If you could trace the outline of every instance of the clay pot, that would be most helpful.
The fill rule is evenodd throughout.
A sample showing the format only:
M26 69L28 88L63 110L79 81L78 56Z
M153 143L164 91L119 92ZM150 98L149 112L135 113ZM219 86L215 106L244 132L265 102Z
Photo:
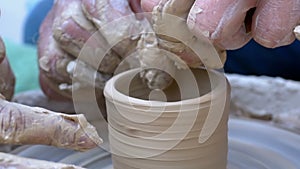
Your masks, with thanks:
M224 75L216 71L208 71L204 69L178 70L175 77L176 83L163 91L152 91L140 80L139 75L140 69L133 69L117 75L107 82L104 91L106 102L108 116L109 130L109 137L114 169L134 169L138 168L147 169L220 169L225 169L227 162L227 127L229 107L230 87Z

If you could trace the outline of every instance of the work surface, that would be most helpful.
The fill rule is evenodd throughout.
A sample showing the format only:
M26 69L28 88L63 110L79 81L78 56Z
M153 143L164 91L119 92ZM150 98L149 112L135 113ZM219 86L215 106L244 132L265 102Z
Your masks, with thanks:
M259 119L266 123L274 125L300 134L300 106L299 102L300 98L300 82L282 79L283 78L275 78L262 76L258 77L254 76L228 75L227 76L230 82L232 88L231 97L231 114L240 118Z
M236 118L231 118L229 122L229 141L228 164L228 169L253 169L251 168L260 169L284 169L282 168L296 169L300 167L300 162L298 158L300 155L300 148L298 144L300 141L300 135L265 124L260 121L235 119ZM21 156L66 163L74 164L91 169L108 169L112 168L111 163L110 154L99 148L82 153L69 150L66 150L45 146L36 145L38 146L24 146L19 148L12 152L13 153Z

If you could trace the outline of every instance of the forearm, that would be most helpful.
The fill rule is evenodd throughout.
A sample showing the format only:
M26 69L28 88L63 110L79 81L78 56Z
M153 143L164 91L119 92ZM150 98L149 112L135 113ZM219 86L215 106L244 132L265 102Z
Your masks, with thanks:
M41 108L35 107L31 107L7 101L3 99L0 99L0 144L15 144L19 145L24 144L39 144L50 145L58 147L67 148L82 151L97 147L102 141L98 135L95 129L92 125L87 122L86 118L82 115L68 115L54 112Z

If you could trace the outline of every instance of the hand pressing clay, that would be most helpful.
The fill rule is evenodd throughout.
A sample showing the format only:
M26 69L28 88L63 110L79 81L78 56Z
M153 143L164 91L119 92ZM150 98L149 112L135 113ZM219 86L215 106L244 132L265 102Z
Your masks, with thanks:
M0 144L15 144L19 145L24 144L41 144L54 146L64 148L72 149L80 151L85 151L96 147L102 143L102 139L98 135L96 129L92 125L87 122L86 118L82 114L76 115L68 115L60 113L50 111L43 108L34 107L30 107L16 103L6 101L2 98L0 101Z
M68 63L72 60L72 56L71 56L60 48L58 43L53 37L52 28L53 20L55 16L55 10L51 10L48 14L40 28L40 35L38 43L38 50L39 64L40 72L39 76L40 82L41 87L44 93L51 98L59 100L65 100L71 98L71 92L67 90L60 90L59 85L62 83L67 84L71 84L71 79L68 74L66 68Z
M139 1L101 0L57 0L40 28L39 51L39 63L41 71L40 76L41 86L46 95L56 99L71 99L72 90L89 84L94 81L91 72L99 71L96 76L97 85L101 91L106 82L112 75L123 59L138 50L135 58L145 70L141 76L150 88L166 88L172 81L172 72L178 68L197 67L203 63L194 52L188 47L178 40L164 36L157 36L153 34L139 34L152 29L150 24L145 17L138 17L134 15L139 5ZM186 20L188 12L192 5L193 1L186 3L176 0L163 0L157 7L152 16L154 31L166 31L164 24L166 20L165 14L169 14L180 17L183 21ZM82 70L80 74L74 74L75 62L75 58L79 59ZM185 22L184 31L180 31L183 37L188 32L187 40L195 38L190 33ZM226 54L224 50L217 49L217 52L221 57L222 62L224 62ZM214 65L214 62L209 62L208 66L214 68L220 68L224 64ZM160 70L150 69L154 66L160 68L165 68L170 75ZM98 58L104 54L110 45L113 48L102 58ZM137 66L136 63L130 61L128 64L131 68ZM210 61L211 56L205 55L204 60ZM160 49L168 51L168 53L162 53ZM74 79L80 83L74 84ZM97 62L102 59L100 66Z
M97 31L95 27L86 19L81 9L81 0L58 0L54 5L53 10L55 10L55 14L52 27L53 35L54 37L60 45L60 47L66 50L66 51L74 56L78 55L81 49L90 36Z
M204 45L189 31L185 21L187 17L190 9L195 1L191 0L187 1L173 0L161 0L154 8L152 14L153 29L157 34L143 34L139 42L140 53L139 58L141 66L146 70L140 74L150 89L163 89L167 87L171 84L173 79L171 76L174 76L175 69L185 69L188 67L198 67L204 64L210 68L222 68L226 58L226 52L216 47L216 57L221 59L222 64L217 64L213 59L212 54L205 53L205 51L201 51L202 55L198 56L189 46L187 46L182 42L180 40L184 39L186 44L198 44L198 48ZM183 38L179 40L165 35L160 35L160 33L168 32L173 31L174 36L181 37ZM174 27L175 31L170 29L170 27ZM163 50L170 51L165 53ZM171 14L174 18L170 18ZM179 17L177 19L173 16ZM209 50L208 48L204 50Z
M93 74L98 68L98 66L92 68L93 64L87 64L94 61L95 54L85 57L90 59L81 62L77 67L80 67L80 74L73 74L73 70L75 66L75 56L71 55L80 51L76 48L72 48L76 46L81 49L83 42L88 39L92 32L89 32L79 25L74 20L73 18L68 15L69 8L76 7L76 5L78 10L78 4L82 1L69 1L73 3L68 3L64 0L56 1L56 2L52 10L48 14L40 28L40 36L38 46L38 50L40 74L39 75L41 87L43 91L50 99L62 101L71 101L72 95L72 89L76 89L76 87L83 87L93 82L94 82ZM119 61L112 61L108 55L100 66L99 70L102 71L97 74L96 79L97 83L100 88L99 92L101 92L101 86L104 86L106 81L111 77L112 69L112 64ZM73 87L72 81L75 78L83 83L77 83ZM58 15L63 11L67 13L62 16ZM74 18L82 17L82 15L76 14ZM75 32L72 28L77 28ZM74 38L72 42L70 40ZM98 43L94 45L100 44Z
M142 28L141 24L143 21L136 18L134 10L129 6L136 3L132 2L130 5L128 1L112 0L82 0L83 6L83 10L87 18L95 24L110 45L113 45L113 50L117 53L123 58L135 50L137 42L139 38ZM109 23L110 27L106 27ZM123 18L126 17L126 19Z
M84 169L82 168L77 166L64 164L51 162L40 160L32 159L28 158L24 158L12 155L3 153L0 153L0 168L5 169Z
M71 55L75 57L78 57L80 53L82 48L85 44L92 36L97 41L87 44L91 47L90 50L96 50L93 52L99 52L100 49L103 48L101 52L106 52L107 43L105 38L99 33L96 33L98 30L91 21L87 19L83 12L84 6L80 3L84 2L81 0L61 0L56 2L53 10L55 10L55 15L52 27L53 35L55 39L64 50ZM120 58L115 52L111 50L106 55L102 61L101 66L95 65L95 59L101 59L97 54L92 56L96 58L84 57L79 58L83 60L90 65L102 72L112 74L117 65L120 63Z
M81 83L75 87L88 85L95 80L90 78L97 69L99 72L96 77L97 85L100 86L100 91L104 86L106 81L110 78L121 61L121 59L118 53L128 52L131 47L129 46L134 46L134 41L128 41L121 44L113 49L118 49L116 53L114 50L109 51L104 57L100 65L98 65L99 57L102 53L106 52L108 46L112 35L111 29L103 32L97 32L100 25L97 25L100 16L115 16L115 18L110 18L101 22L101 24L106 24L126 14L126 12L119 15L111 15L111 11L118 12L120 6L128 6L127 2L120 4L111 2L112 5L106 5L109 1L97 1L77 0L73 1L67 0L57 0L41 26L40 33L41 34L38 45L39 56L40 76L41 86L46 95L53 99L60 100L71 99L72 81L74 78ZM73 70L75 67L75 58L79 56L79 53L83 46L88 40L92 40L88 43L87 54L79 58L81 60L80 65L81 74L73 74ZM94 11L102 8L104 6L106 10L102 9L100 15ZM128 29L119 29L127 34ZM89 39L93 35L94 40ZM109 37L104 38L103 34Z

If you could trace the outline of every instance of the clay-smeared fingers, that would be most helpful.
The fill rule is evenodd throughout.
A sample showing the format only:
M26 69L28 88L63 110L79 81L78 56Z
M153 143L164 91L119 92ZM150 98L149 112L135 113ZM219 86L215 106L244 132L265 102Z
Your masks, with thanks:
M93 24L86 19L81 9L81 0L60 0L56 1L52 10L56 10L52 27L53 31L53 35L61 47L69 53L76 57L79 53L85 42L89 39L91 35L97 31Z
M290 44L295 40L295 35L293 34L293 30L296 26L296 25L300 23L300 0L259 0L257 8L254 17L254 21L252 26L253 34L255 41L266 47L273 48Z
M96 33L96 28L86 19L81 10L81 0L77 0L73 1L69 0L60 0L55 2L54 6L44 20L40 28L40 36L38 46L38 50L40 74L39 77L42 90L49 98L56 100L71 100L74 76L76 76L76 80L80 82L81 87L91 84L94 79L89 78L94 75L93 73L97 70L101 71L104 75L98 73L95 80L100 82L99 87L104 86L105 81L107 81L107 76L110 76L120 61L119 57L115 55L112 51L107 53L100 64L98 64L99 58L98 52L107 42L101 35ZM94 46L89 46L88 50L85 51L83 57L80 57L83 72L80 72L80 75L74 73L74 68L76 64L75 60L79 55L84 45L90 38L93 34L97 35L92 37L94 37L89 44Z
M135 50L138 38L137 34L141 32L140 28L141 29L139 21L135 15L134 11L130 7L135 5L135 10L139 10L137 4L137 0L133 1L129 1L132 3L131 6L127 0L82 0L82 4L84 12L87 18L94 23L108 43L108 44L113 46L113 51L115 51L119 56L123 58Z
M55 14L53 23L52 28L53 32L53 36L61 48L69 54L81 60L90 65L95 69L101 71L105 73L112 73L114 69L120 62L119 56L115 52L111 51L105 54L108 47L106 39L98 32L92 21L88 20L85 15L82 6L82 0L60 0L55 2L54 6ZM81 55L79 55L85 45L90 47L89 53L84 53ZM101 58L103 63L99 66L98 62ZM100 52L103 52L102 56ZM105 58L103 60L101 56ZM108 64L104 62L110 62ZM88 40L90 42L87 44ZM103 49L100 51L98 50Z
M64 91L59 89L59 83L71 83L71 80L66 71L62 69L57 69L57 67L66 67L68 61L74 59L61 49L58 44L53 37L52 28L53 23L55 15L55 9L52 9L48 14L44 20L40 28L40 34L38 44L38 59L40 71L39 74L40 84L43 91L47 96L54 99L59 100L71 99L71 93L68 91Z
M247 30L246 30L244 22L247 12L256 5L256 0L221 0L223 1L215 0L196 0L194 6L192 7L188 18L187 23L191 31L197 35L205 35L210 39L216 44L226 49L234 49L239 48L249 41L251 37Z

